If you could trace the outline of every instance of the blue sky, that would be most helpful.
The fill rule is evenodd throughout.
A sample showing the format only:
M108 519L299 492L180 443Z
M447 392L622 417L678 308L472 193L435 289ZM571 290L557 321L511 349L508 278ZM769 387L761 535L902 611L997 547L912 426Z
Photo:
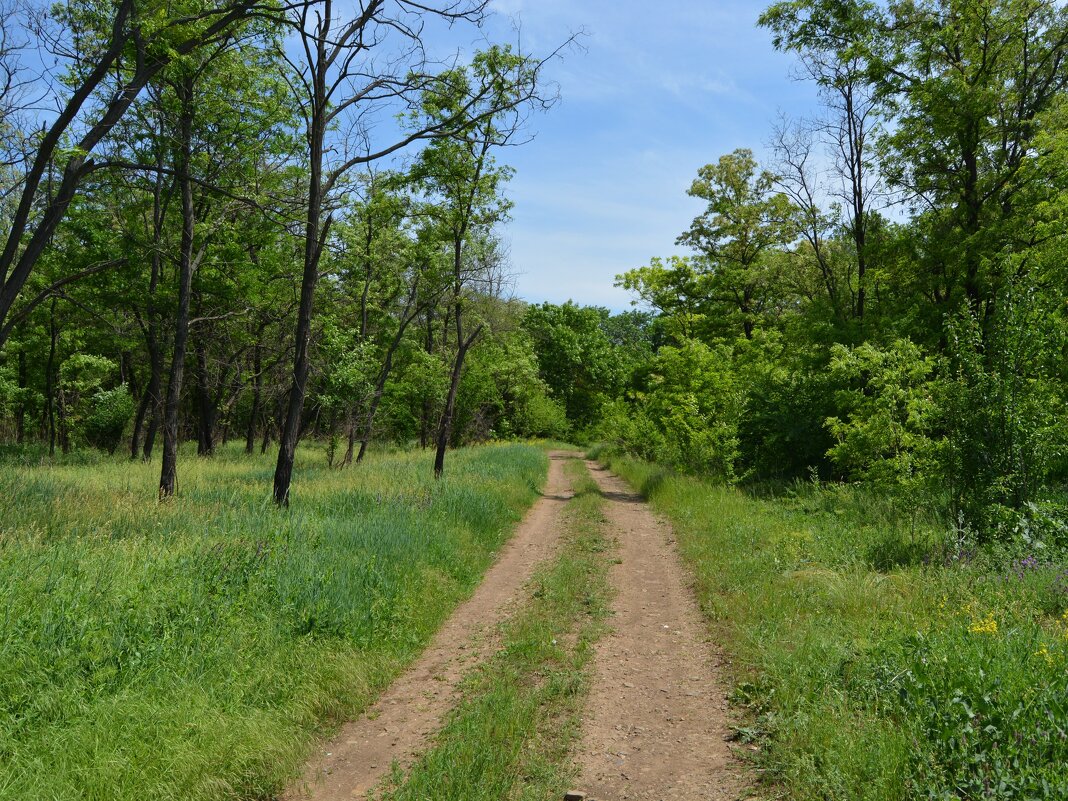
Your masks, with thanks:
M534 141L501 156L518 170L508 192L515 205L506 233L518 279L517 295L533 302L573 300L620 310L629 307L629 294L613 287L614 275L678 251L673 242L703 206L685 194L698 168L739 147L750 147L760 156L779 112L798 117L815 110L815 89L790 78L793 58L774 52L768 33L754 24L765 3L742 0L660 0L492 0L499 15L490 36L507 38L510 16L520 20L523 47L537 54L550 51L573 31L585 30L585 52L573 51L552 65L549 76L559 84L561 101L550 113L533 118Z

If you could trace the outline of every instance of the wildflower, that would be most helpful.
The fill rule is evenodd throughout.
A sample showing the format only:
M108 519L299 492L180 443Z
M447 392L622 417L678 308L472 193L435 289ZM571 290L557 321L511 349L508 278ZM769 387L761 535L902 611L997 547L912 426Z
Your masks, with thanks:
M1039 649L1034 652L1034 655L1042 657L1046 661L1047 665L1052 666L1053 662L1053 658L1048 649L1046 645L1042 645Z
M996 634L998 630L997 623L992 613L988 613L982 620L974 620L968 627L969 632L975 634Z

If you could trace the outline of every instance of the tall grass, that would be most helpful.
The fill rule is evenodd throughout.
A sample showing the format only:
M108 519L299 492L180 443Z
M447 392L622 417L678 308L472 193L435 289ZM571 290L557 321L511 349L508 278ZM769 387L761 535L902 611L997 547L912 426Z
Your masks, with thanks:
M50 466L8 451L0 463L0 799L208 799L269 797L298 770L316 730L361 709L417 651L458 601L468 594L535 495L548 466L541 450L512 444L455 452L443 481L433 481L429 457L421 452L383 456L353 470L329 470L313 446L301 451L291 512L279 512L269 500L271 462L227 449L210 460L184 454L178 498L163 504L154 501L158 466L84 456Z
M682 553L694 573L700 601L717 636L735 659L735 699L749 708L751 720L738 734L759 748L758 764L784 797L795 799L894 799L1068 798L1068 586L1068 576L1057 558L960 551L944 537L945 526L857 489L800 485L785 496L761 498L671 474L645 463L609 457L610 465L648 495L654 505L673 521Z

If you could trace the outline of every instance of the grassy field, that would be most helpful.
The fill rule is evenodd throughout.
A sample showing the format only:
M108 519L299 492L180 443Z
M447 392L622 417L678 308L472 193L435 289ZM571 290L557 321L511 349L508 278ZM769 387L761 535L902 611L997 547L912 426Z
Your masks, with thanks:
M540 448L508 444L452 453L445 479L434 483L428 453L380 456L355 470L327 470L323 454L311 446L300 451L292 511L278 512L269 501L272 462L227 448L214 458L182 457L178 498L161 505L154 500L159 466L79 455L68 462L44 466L25 452L0 455L0 799L208 799L268 797L299 769L315 731L362 708L417 651L459 600L468 594L542 484L548 462Z
M593 645L603 630L610 592L607 576L610 544L602 534L601 494L581 461L567 463L576 496L568 505L568 518L562 551L556 560L540 569L529 586L529 603L502 627L500 651L464 682L463 699L439 733L431 750L415 765L407 777L398 775L378 798L382 801L500 801L504 799L543 801L562 798L576 770L568 758L569 748L578 736L582 703L588 689Z
M1068 570L1045 550L987 553L948 544L945 525L920 519L853 488L800 485L776 498L761 498L668 473L644 463L609 456L611 467L640 489L672 521L714 633L735 660L735 701L747 707L749 722L738 731L739 739L757 746L756 766L768 780L771 797L797 799L1064 799L1068 791Z

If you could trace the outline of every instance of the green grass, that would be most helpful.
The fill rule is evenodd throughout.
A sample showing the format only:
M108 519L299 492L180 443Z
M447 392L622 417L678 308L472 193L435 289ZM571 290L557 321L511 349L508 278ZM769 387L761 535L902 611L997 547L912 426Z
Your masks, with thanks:
M1058 560L1042 556L1028 560L990 553L960 554L945 544L944 525L908 510L854 488L800 485L784 496L763 498L668 473L645 463L608 456L611 467L648 495L653 505L673 521L682 552L695 577L699 599L714 632L734 659L735 700L748 708L749 720L738 736L758 745L757 765L775 797L795 799L894 799L1068 798L1068 629L1068 577Z
M302 447L293 485L293 510L280 513L269 500L272 461L226 449L210 460L182 452L179 497L161 505L154 500L159 467L83 454L50 466L19 451L0 456L0 799L224 799L269 797L299 771L314 734L365 707L471 590L540 488L548 464L540 448L507 444L452 453L442 482L431 479L431 455L419 452L376 457L356 470L327 470L321 449Z
M582 703L588 689L592 645L602 631L609 593L607 578L607 543L602 534L601 498L593 481L579 461L567 464L577 496L569 504L564 548L556 561L540 569L530 584L530 602L502 628L500 651L463 683L463 701L454 709L431 749L406 776L397 775L380 797L384 801L499 801L517 799L544 801L562 798L576 770L568 758L569 748L578 735Z

